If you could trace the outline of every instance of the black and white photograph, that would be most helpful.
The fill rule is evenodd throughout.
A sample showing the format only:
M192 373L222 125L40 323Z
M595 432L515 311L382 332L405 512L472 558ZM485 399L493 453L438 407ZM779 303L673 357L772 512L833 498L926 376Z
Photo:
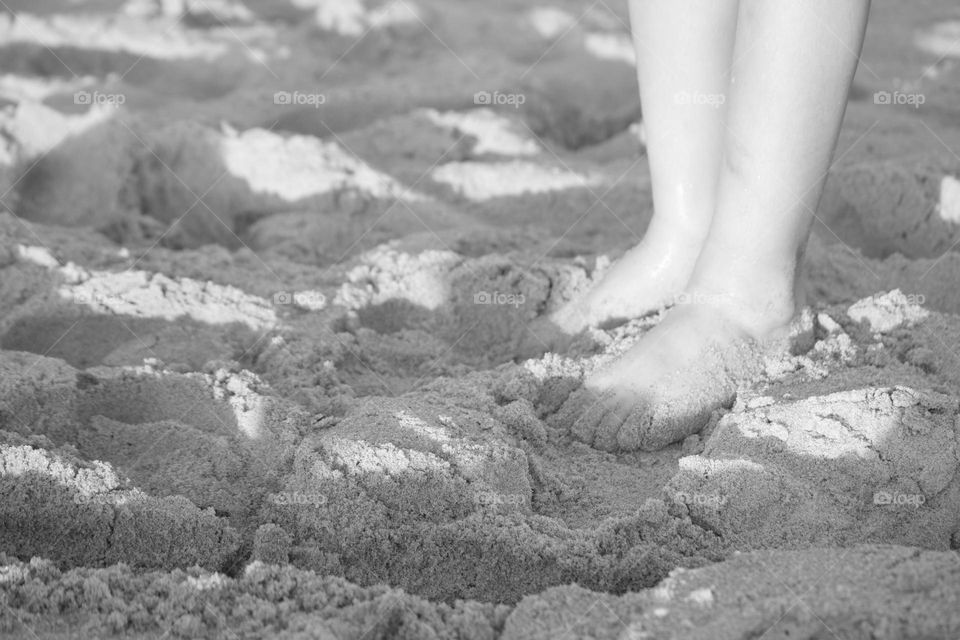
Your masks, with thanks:
M960 2L943 0L0 0L0 640L960 640Z

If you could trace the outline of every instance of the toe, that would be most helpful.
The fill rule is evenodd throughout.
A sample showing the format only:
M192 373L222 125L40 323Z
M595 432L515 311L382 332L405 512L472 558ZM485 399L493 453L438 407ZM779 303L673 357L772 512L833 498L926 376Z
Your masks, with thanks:
M631 412L631 404L624 399L611 394L605 398L603 403L606 408L605 414L598 425L594 439L594 447L604 451L615 451L619 450L618 436Z
M576 439L589 444L593 444L598 427L608 411L609 407L596 392L582 387L569 401L574 403L579 416L572 422L571 433Z
M635 416L631 416L629 423L633 425L629 432L622 434L625 442L635 441L634 449L649 451L655 451L680 441L688 436L702 431L709 421L713 410L720 405L715 402L705 403L688 400L684 402L676 401L671 402L665 401L648 404L645 411L638 409Z
M548 423L554 428L562 431L571 432L574 426L582 417L587 408L593 405L595 401L591 393L579 384L572 391L567 394L553 414L547 418Z
M617 434L617 444L619 449L625 451L643 450L648 451L655 450L662 447L657 445L657 423L653 411L653 407L648 400L638 400L637 404L633 407L623 422Z

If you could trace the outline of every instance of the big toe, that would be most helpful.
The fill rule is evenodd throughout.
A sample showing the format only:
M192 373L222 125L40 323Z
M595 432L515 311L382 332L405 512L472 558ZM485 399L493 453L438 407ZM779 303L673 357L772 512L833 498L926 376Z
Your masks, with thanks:
M624 422L617 436L617 442L620 449L626 451L657 451L702 430L709 420L711 412L690 412L677 414L672 407L659 407L654 403L644 403L633 410Z

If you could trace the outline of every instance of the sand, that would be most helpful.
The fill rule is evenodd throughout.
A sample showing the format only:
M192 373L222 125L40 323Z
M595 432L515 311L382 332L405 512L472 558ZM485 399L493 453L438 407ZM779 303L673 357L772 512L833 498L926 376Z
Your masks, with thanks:
M774 638L927 638L960 636L960 251L960 129L956 125L960 72L951 38L959 17L947 2L875 3L865 54L804 266L807 307L790 355L773 358L701 432L655 452L607 453L574 439L560 409L586 374L617 356L659 321L658 315L585 335L565 354L515 362L525 325L581 291L642 234L650 217L651 195L623 3L483 6L464 2L95 2L88 5L15 2L0 23L7 44L0 83L0 425L0 636L15 638ZM884 91L924 97L891 105L873 96Z

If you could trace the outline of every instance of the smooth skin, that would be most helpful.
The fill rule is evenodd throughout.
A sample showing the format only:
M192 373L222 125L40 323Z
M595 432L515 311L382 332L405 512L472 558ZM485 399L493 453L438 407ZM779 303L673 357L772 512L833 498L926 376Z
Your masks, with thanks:
M803 252L835 148L866 27L870 0L631 0L630 7L653 190L655 212L645 237L581 298L566 305L547 319L556 335L543 334L549 341L619 318L634 318L676 301L662 321L616 361L586 378L583 391L567 403L577 405L573 433L605 450L656 449L700 430L712 410L731 401L737 382L760 364L762 345L781 344L798 309L798 275Z

